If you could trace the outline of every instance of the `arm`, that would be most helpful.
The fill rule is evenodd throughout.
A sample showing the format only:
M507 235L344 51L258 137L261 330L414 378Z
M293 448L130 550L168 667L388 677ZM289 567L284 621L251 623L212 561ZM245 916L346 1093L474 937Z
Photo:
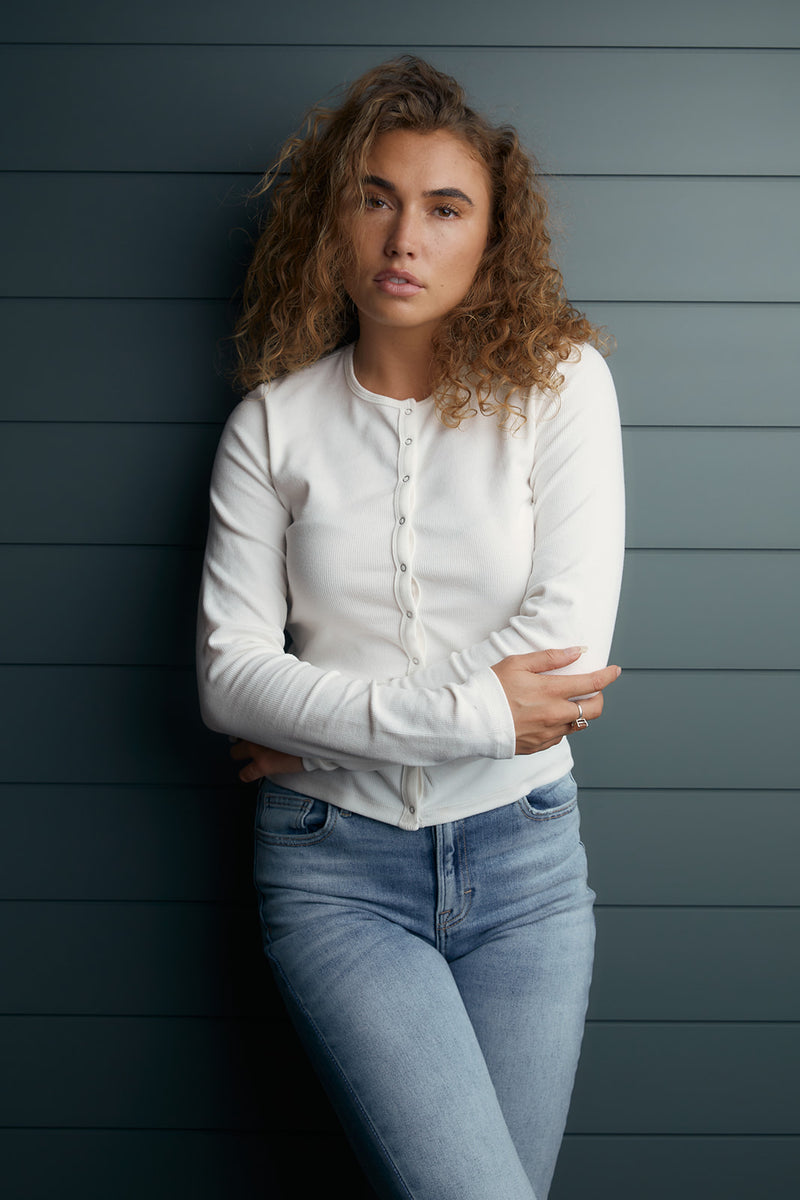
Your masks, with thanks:
M461 682L407 691L333 670L324 670L284 652L287 589L284 538L291 519L274 487L269 468L266 421L263 403L253 399L239 404L223 432L212 476L210 524L202 582L198 631L198 673L202 716L211 728L297 756L335 756L339 765L359 767L364 761L426 766L463 757L504 758L514 756L515 727L501 683L489 668Z

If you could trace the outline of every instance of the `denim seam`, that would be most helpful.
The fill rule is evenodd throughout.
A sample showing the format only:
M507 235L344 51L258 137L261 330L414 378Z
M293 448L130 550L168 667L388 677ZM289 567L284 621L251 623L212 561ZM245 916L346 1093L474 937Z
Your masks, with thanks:
M385 1143L341 1066L336 1056L331 1050L321 1031L297 993L270 948L267 954L274 968L280 975L286 988L304 1017L327 1058L330 1060L357 1108L362 1114L365 1122L374 1135L375 1143L379 1148L409 1200L414 1200L413 1194L408 1187Z
M328 838L333 832L338 821L339 811L334 805L328 805L329 811L326 822L318 832L309 834L298 833L293 835L279 834L273 834L256 826L256 839L273 846L284 846L300 848L306 846L318 844ZM291 807L285 805L281 807Z
M458 822L457 835L461 845L461 852L463 864L463 874L467 885L462 891L462 903L457 915L447 920L453 912L453 908L439 912L438 926L443 935L464 921L470 912L474 893L470 880L467 853L466 838L464 821Z
M517 802L518 807L526 819L534 821L549 821L567 815L577 807L577 796L576 798L550 811L537 811L529 807L525 806L524 798L520 798Z

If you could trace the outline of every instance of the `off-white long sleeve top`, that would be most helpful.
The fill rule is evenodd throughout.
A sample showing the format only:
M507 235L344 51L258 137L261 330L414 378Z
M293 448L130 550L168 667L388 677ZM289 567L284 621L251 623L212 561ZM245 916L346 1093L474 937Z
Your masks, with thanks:
M352 811L411 830L490 810L560 777L573 765L568 741L533 755L515 756L515 729L505 694L491 666L511 654L583 644L589 649L567 672L587 672L607 662L618 598L623 554L624 508L619 422L613 384L603 358L584 345L560 368L565 381L558 394L533 392L526 405L527 421L515 432L502 431L495 418L477 415L454 430L441 424L432 401L398 400L371 393L356 380L350 346L297 373L258 388L237 406L226 424L215 460L198 632L199 687L203 719L212 728L303 757L305 770L281 782Z

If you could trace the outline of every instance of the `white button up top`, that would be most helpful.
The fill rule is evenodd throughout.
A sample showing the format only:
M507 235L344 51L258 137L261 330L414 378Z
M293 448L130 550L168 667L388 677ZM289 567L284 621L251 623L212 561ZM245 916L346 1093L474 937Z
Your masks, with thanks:
M572 760L567 741L538 754L514 757L515 732L507 700L491 665L511 654L584 644L589 651L566 671L588 671L606 663L618 598L623 553L624 513L619 423L613 384L602 357L585 346L560 368L566 380L557 398L536 392L527 402L527 420L514 434L499 429L496 418L477 415L454 430L441 424L432 401L397 400L366 391L354 376L350 346L295 374L256 389L232 413L219 444L211 488L211 515L201 595L198 646L200 694L204 720L212 728L304 757L305 771L280 780L305 793L408 830L465 817L509 802L568 771Z

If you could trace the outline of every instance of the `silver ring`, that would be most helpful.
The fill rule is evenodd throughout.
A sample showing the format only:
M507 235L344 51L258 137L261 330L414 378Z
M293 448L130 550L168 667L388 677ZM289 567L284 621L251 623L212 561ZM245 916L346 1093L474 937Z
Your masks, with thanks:
M577 706L579 715L573 723L577 730L588 728L588 721L584 718L581 704L577 701L573 701Z

